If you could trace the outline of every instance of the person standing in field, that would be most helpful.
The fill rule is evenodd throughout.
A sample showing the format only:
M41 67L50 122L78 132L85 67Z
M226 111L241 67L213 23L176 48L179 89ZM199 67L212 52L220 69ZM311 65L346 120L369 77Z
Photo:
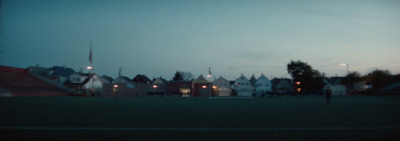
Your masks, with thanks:
M327 104L330 104L331 93L331 89L328 87L325 92L326 100Z

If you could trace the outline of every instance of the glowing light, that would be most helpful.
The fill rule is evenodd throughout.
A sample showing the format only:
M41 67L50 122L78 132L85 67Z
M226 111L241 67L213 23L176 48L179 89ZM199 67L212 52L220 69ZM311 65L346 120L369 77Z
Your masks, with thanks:
M213 89L216 89L218 87L216 86L212 86Z
M153 88L158 88L158 85L153 85Z
M118 85L114 85L114 88L118 88L119 86Z
M207 86L205 85L203 85L202 88L207 88Z
M294 83L297 85L300 85L301 83L302 82L298 81Z
M297 88L296 90L297 92L301 92L301 88Z
M92 70L93 68L93 66L87 66L88 71L89 70Z
M208 79L209 78L213 77L211 75L207 75Z

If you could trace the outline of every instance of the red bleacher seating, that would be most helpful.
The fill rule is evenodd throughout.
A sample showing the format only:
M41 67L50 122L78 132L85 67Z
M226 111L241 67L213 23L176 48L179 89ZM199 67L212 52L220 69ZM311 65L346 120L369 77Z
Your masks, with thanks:
M0 88L10 93L15 96L63 96L67 96L69 93L51 84L45 82L28 73L28 70L19 68L14 68L10 67L0 66Z

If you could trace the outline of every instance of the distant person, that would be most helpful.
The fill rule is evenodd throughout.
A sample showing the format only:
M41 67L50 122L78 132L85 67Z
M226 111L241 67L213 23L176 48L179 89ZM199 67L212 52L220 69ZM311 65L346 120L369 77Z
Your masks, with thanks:
M331 93L331 89L328 87L325 92L326 100L327 104L330 104L330 99L332 94Z

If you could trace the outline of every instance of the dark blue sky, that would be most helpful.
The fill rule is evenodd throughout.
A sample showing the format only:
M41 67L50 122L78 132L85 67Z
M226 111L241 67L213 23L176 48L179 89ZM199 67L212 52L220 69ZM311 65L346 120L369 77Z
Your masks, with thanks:
M1 48L0 65L21 67L25 68L29 66L38 64L45 67L65 65L74 69L85 68L88 64L90 39L93 43L93 64L97 73L102 75L117 76L119 67L123 67L123 75L130 77L140 74L144 74L150 77L162 77L170 79L177 70L191 72L196 76L208 73L209 66L217 77L221 75L228 79L234 79L242 73L248 77L254 74L258 77L262 73L269 77L289 77L286 70L286 64L292 59L307 62L316 69L330 76L346 74L346 68L338 64L348 63L351 71L358 71L364 74L376 69L387 69L396 74L400 72L399 56L400 48L400 2L396 0L305 0L301 1L295 0L274 1L264 0L223 0L219 1L207 0L117 0L111 1L105 0L3 0L1 15Z

